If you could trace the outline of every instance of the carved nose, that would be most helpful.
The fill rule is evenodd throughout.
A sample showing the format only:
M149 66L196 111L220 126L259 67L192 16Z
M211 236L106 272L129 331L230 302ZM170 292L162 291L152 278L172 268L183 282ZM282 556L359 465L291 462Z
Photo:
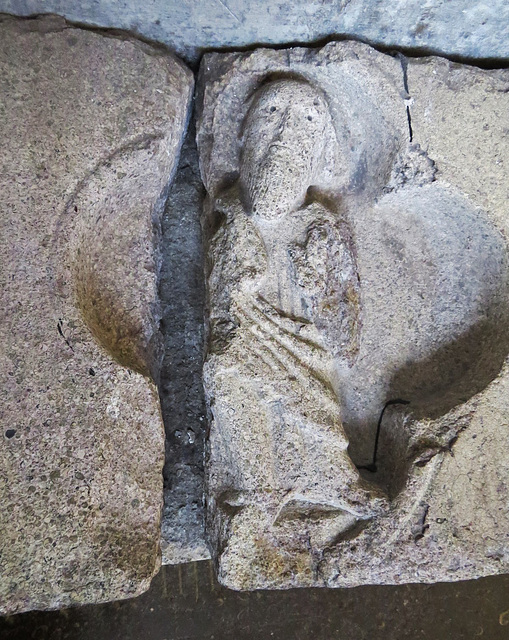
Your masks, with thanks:
M288 106L281 115L276 137L273 144L283 145L284 146L291 146L291 144L295 139L297 119L291 109Z

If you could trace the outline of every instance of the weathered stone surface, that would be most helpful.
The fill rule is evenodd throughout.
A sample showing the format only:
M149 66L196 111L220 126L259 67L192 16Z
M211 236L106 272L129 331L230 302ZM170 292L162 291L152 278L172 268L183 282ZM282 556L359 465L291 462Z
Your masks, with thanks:
M295 0L288 2L281 0L186 0L154 0L141 6L136 0L0 0L0 10L23 16L52 12L84 24L132 30L146 38L165 43L187 59L196 61L201 51L217 48L231 48L264 44L309 43L335 36L364 39L373 44L401 47L422 48L434 53L481 58L503 58L509 56L509 6L505 0L494 0L490 3L470 0L370 0Z
M164 437L156 386L161 357L158 327L161 313L157 294L160 257L158 251L160 215L185 128L193 77L178 60L138 42L118 39L67 27L62 20L18 21L4 18L0 23L1 236L1 404L2 444L0 448L0 608L3 613L125 598L146 590L161 561L159 551Z
M166 459L164 471L164 489L165 497L162 521L161 544L163 564L177 564L211 557L206 543L203 496L204 488L204 450L206 427L206 415L202 374L204 351L204 309L205 303L204 262L201 222L204 193L199 170L194 125L191 121L181 152L179 164L162 219L163 236L161 249L163 256L159 291L163 307L161 327L165 343L159 390L166 435Z
M202 175L209 196L205 209L208 232L210 338L204 376L210 419L208 463L208 525L222 583L237 589L302 586L340 586L457 580L509 571L508 442L509 263L507 253L507 186L508 72L487 72L434 59L413 61L385 56L359 43L336 43L319 50L256 51L248 54L208 54L201 63L198 139Z

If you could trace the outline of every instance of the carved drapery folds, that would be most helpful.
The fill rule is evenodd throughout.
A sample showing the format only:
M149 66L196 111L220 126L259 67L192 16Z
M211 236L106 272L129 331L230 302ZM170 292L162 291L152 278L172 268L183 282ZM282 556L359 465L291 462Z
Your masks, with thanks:
M237 589L324 584L334 586L372 582L375 564L383 582L395 581L387 559L402 538L415 544L415 536L402 533L414 514L428 508L425 497L436 483L443 455L469 423L473 410L468 401L498 374L507 352L508 270L505 242L491 219L453 186L437 179L437 165L413 138L409 123L405 72L398 59L384 56L361 44L332 44L317 52L300 49L206 56L202 66L198 140L202 175L209 195L204 209L208 244L209 347L204 372L210 423L207 481L208 530L222 582Z
M203 444L207 424L205 507L208 542L222 583L236 589L341 586L458 580L508 572L509 383L508 190L509 72L475 69L438 58L414 59L384 55L361 43L338 42L322 47L204 55L198 80L196 153L191 125L180 162L178 157L188 121L193 89L192 73L172 55L127 37L80 30L53 16L20 21L0 17L0 94L2 141L0 267L3 320L0 344L3 432L0 450L0 604L4 614L130 597L146 590L161 561L181 562L207 555L202 522ZM199 227L202 194L197 161L207 193L202 212L206 248L207 344L203 374L208 414L205 421L201 393L202 249ZM175 170L178 174L161 228L161 216ZM191 301L182 293L196 285Z

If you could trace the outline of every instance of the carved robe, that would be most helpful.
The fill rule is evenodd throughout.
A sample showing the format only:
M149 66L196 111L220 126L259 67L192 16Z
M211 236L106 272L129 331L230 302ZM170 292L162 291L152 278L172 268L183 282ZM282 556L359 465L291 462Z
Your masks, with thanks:
M279 514L313 504L327 510L344 511L355 518L366 519L379 509L381 500L366 489L347 453L348 442L342 427L340 409L332 384L334 359L351 362L357 349L359 330L359 285L354 259L345 225L332 213L317 202L269 221L247 216L238 200L225 198L216 208L224 216L223 223L212 239L209 254L213 259L208 280L210 313L210 351L204 374L212 415L209 453L216 459L209 476L209 486L216 498L238 506L257 496L278 491L281 507Z

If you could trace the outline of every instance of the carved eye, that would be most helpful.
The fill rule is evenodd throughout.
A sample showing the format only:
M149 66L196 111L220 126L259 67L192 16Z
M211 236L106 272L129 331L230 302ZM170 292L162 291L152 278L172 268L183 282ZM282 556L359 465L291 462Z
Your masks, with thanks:
M275 106L271 106L270 108L270 112L272 113L276 111L276 107Z
M308 121L312 121L313 117L312 119L312 116L308 115L307 118Z

